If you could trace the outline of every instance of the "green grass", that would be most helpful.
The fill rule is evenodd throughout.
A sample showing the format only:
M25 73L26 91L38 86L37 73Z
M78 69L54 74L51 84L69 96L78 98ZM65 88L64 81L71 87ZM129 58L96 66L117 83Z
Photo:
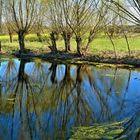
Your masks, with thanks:
M49 49L48 47L49 45L46 40L49 38L47 34L44 36L43 37L45 38L44 42L38 42L38 39L36 35L34 34L30 34L28 35L27 35L25 40L26 48L36 52L41 52L48 51ZM113 51L113 47L111 42L109 38L105 37L98 37L92 42L89 48L89 52L92 53L97 53L101 51ZM0 36L0 41L2 41L2 48L4 52L11 53L13 51L19 50L19 45L17 41L17 37L15 34L13 37L13 43L9 43L9 37L7 36ZM128 52L127 44L125 39L123 38L117 38L113 39L115 46L117 52ZM128 39L131 51L133 51L140 50L140 36L135 36L137 37L129 37ZM57 41L57 45L59 50L64 50L64 43L62 39L61 39ZM76 51L76 43L74 39L72 39L71 43L71 47L73 52ZM87 41L88 40L83 40L83 42L82 46L84 47Z
M42 42L44 43L36 42L25 42L26 48L31 50L32 51L39 52L43 52L46 48L46 52L48 48L46 44L47 43ZM19 45L18 42L8 43L10 42L6 42L2 43L2 48L3 52L10 53L16 51L20 50L19 49Z
M26 34L25 41L26 41L35 42L33 41L38 41L37 35L35 34L28 34L27 36ZM0 41L5 42L9 42L9 36L7 35L3 35L5 36L0 36ZM43 36L42 34L42 40L46 40L49 36L48 34L44 34ZM18 40L18 36L17 35L13 35L13 41L17 41Z
M97 38L90 44L89 49L90 52L95 53L97 52L110 50L112 51L114 50L111 42L109 38L105 37L107 38ZM113 41L115 45L116 51L121 52L119 51L124 52L128 52L128 47L125 39L123 38L117 38L113 39ZM131 51L140 50L140 37L137 37L133 38L128 38L129 44ZM72 50L76 50L76 43L73 39L71 42L71 44ZM58 43L57 43L59 47L60 48L62 49L64 45L63 41L58 41ZM87 40L83 41L83 46L82 44L83 48L85 46L87 41L85 41Z
M104 50L102 51L109 50L113 50L113 47L111 41L109 39L105 38L102 39L98 38L99 39L95 39L95 40L91 45L91 50L96 51L100 51ZM124 51L122 52L128 51L128 49L126 41L124 38L120 38L118 39L113 39L113 41L115 45L116 51ZM138 39L138 37L136 38L128 38L131 51L132 50L140 50L140 45L139 47L140 41L140 36Z

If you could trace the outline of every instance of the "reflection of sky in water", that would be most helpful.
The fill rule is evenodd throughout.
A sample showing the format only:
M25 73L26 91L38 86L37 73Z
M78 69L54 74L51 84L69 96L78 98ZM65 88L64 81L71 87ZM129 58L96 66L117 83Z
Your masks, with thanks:
M92 66L84 65L70 65L60 64L58 65L45 62L28 62L24 63L24 61L21 62L16 59L12 61L5 61L1 63L0 70L1 98L0 109L0 130L1 128L0 136L5 139L19 139L25 136L25 139L32 137L34 139L42 139L44 136L44 139L61 139L70 136L71 132L71 127L76 126L83 125L85 126L92 125L95 123L110 122L118 120L122 120L130 117L135 114L140 106L140 74L138 70L133 71L122 69L100 68ZM18 81L18 75L22 75L23 80ZM15 87L19 87L17 91ZM21 70L21 64L22 62L22 70ZM16 90L16 96L14 95Z

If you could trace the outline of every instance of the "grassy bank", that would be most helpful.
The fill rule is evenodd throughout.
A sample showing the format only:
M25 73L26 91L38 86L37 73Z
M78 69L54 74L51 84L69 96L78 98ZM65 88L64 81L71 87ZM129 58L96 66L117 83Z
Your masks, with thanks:
M114 42L117 54L117 60L114 54L114 50L111 42L109 38L101 36L95 39L90 46L88 52L84 57L80 57L75 54L76 50L76 43L74 39L71 40L71 52L69 53L62 53L60 52L56 54L50 52L48 40L47 40L49 37L44 40L45 41L39 42L37 36L35 35L28 35L25 41L26 49L30 49L30 53L23 55L22 56L16 53L19 49L19 45L17 40L17 36L14 36L15 40L11 43L9 43L8 39L10 38L7 36L1 36L0 39L2 43L2 52L9 55L14 53L17 57L39 57L48 60L53 60L62 61L60 60L71 62L71 63L76 62L82 61L83 62L93 62L102 63L119 64L123 64L134 65L139 67L140 65L140 45L139 47L140 41L140 36L129 37L128 39L131 51L131 56L128 56L128 49L126 41L124 38L114 38L113 41ZM64 49L64 43L62 39L60 38L57 42L58 50L63 51ZM82 46L85 46L87 40L83 40L83 42Z

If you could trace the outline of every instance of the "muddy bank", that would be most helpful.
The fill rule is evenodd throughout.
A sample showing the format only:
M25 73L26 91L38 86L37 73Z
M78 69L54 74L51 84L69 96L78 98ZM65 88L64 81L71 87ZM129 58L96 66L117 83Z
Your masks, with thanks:
M121 52L117 53L117 59L115 56L113 52L114 51L106 51L96 54L92 54L88 53L85 55L80 56L74 53L59 52L55 53L50 52L46 53L37 54L32 52L24 53L22 53L22 54L18 52L11 54L19 58L33 58L35 57L40 58L44 60L53 61L57 61L64 62L64 61L68 63L76 63L80 62L87 63L99 63L116 64L122 64L129 65L137 67L140 67L140 51L135 51L131 52L131 54L129 57L128 53ZM6 53L5 55L7 55Z

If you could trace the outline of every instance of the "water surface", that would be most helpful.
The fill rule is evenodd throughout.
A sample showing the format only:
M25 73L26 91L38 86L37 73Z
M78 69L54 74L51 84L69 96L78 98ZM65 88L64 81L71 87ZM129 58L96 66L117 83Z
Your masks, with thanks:
M38 59L30 60L7 58L1 58L0 65L0 139L5 140L55 140L62 140L69 139L72 135L71 131L73 127L84 126L91 126L97 123L101 124L114 122L134 118L127 131L137 130L140 126L140 73L139 69L123 69L119 68L97 67L92 65L80 64L76 65L70 64L59 64L42 61ZM126 139L135 139L134 134L133 136Z

